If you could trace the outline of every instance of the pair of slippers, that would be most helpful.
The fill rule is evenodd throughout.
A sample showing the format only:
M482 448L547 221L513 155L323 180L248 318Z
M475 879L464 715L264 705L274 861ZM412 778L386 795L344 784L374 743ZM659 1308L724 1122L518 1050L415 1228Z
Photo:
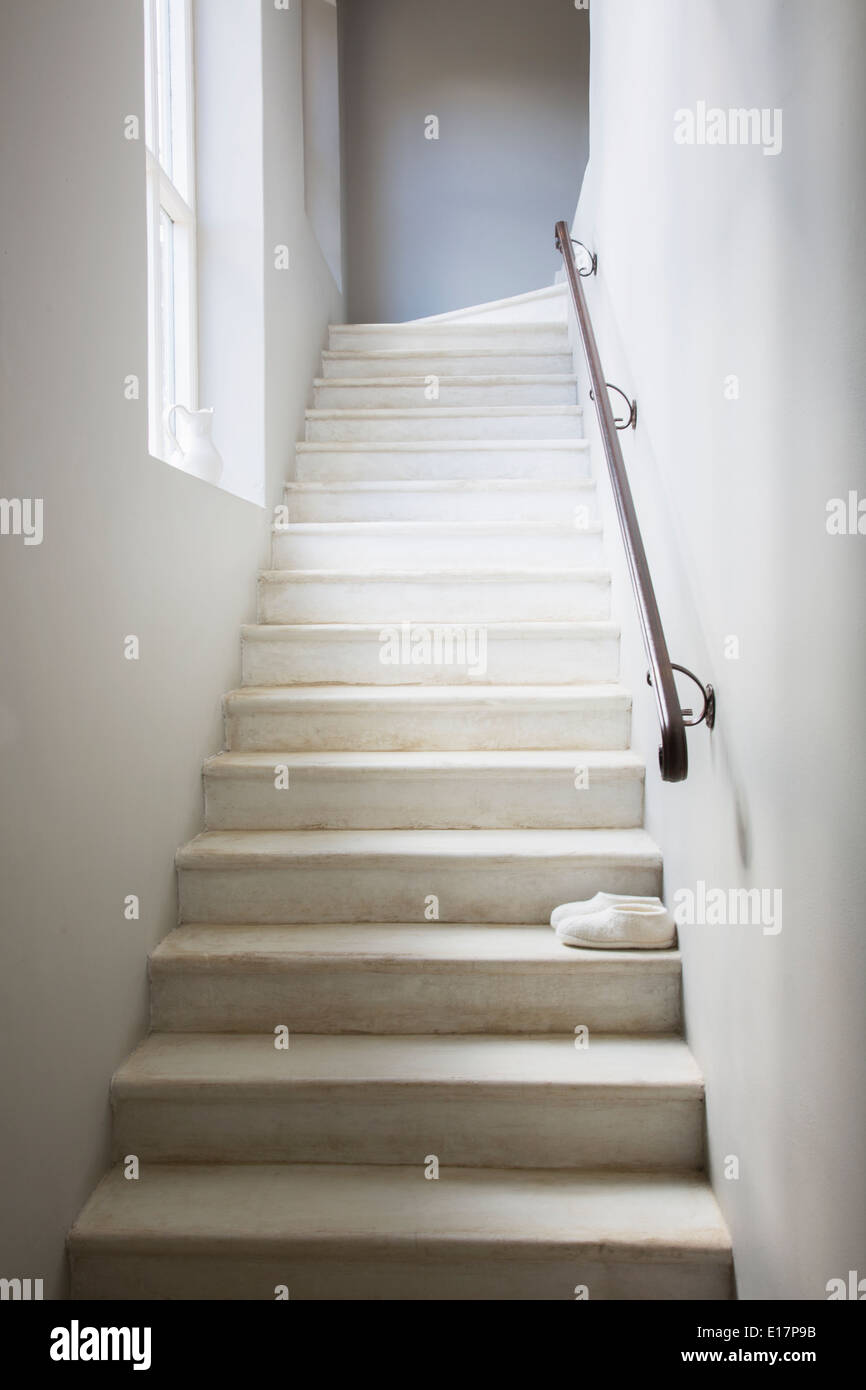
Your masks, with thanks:
M552 911L550 920L558 939L566 945L599 949L668 949L676 943L676 928L674 920L659 898L611 894L599 891L589 900L564 904Z

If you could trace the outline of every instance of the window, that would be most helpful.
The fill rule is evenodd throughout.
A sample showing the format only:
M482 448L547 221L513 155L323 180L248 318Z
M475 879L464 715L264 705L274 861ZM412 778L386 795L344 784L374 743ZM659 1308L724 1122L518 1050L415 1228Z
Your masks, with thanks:
M165 425L165 410L178 403L194 410L198 404L195 183L192 0L144 0L145 24L145 126L148 238L148 392L149 452L166 460L174 449Z

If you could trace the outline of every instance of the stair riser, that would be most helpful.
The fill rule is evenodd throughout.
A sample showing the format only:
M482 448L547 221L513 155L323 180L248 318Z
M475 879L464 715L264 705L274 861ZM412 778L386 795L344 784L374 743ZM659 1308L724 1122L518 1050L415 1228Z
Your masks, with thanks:
M308 414L305 437L308 442L395 441L545 439L578 439L583 435L580 413L527 413L448 415L444 406L439 414L434 411L422 415L409 410L390 416L375 413L368 416L358 414L342 417L318 417Z
M483 674L477 675L478 663L466 659L437 664L433 662L388 664L382 659L385 648L377 630L362 638L351 637L275 639L242 640L243 680L245 685L340 684L362 685L549 684L617 681L619 664L619 641L616 635L559 638L523 637L498 637L492 627L488 630ZM455 657L461 657L460 648L455 648Z
M607 620L610 609L610 578L598 573L570 580L504 575L494 580L407 578L377 578L361 580L357 573L343 579L299 580L286 572L284 576L259 580L258 619L260 623L379 623L398 626L409 617L416 623L444 623L473 628L494 622Z
M626 704L612 703L610 708L508 711L482 706L458 710L426 708L420 715L417 711L388 709L333 712L325 709L278 712L228 710L226 718L226 745L228 749L316 751L320 749L370 751L528 749L627 749L630 730L630 713Z
M417 535L381 532L371 535L351 531L304 534L288 531L274 532L272 543L272 565L274 569L311 569L371 571L376 570L451 567L459 568L486 567L506 570L511 565L539 568L598 567L604 562L601 533L579 528L563 532L533 531L527 523L526 529L515 532L481 532L460 536L444 528Z
M562 487L544 491L518 488L510 490L440 490L408 491L398 488L348 493L340 492L306 492L289 488L285 496L289 522L349 523L390 520L397 521L508 523L520 522L528 527L534 523L561 524L564 518L574 518L577 524L593 524L598 518L594 489Z
M201 1088L177 1099L116 1099L114 1103L114 1161L134 1152L142 1162L246 1162L420 1164L426 1154L435 1153L443 1165L571 1169L590 1168L694 1170L702 1161L703 1105L699 1098L675 1099L647 1088L643 1097L592 1096L592 1088L429 1084L391 1084L383 1082L353 1087L339 1084L286 1087L283 1095L245 1099L241 1094L209 1100Z
M373 770L349 771L342 776L290 769L288 788L277 790L274 771L240 776L205 775L206 826L210 829L266 829L511 828L624 828L640 826L643 812L642 776L592 769L587 788L575 789L574 776L564 771L509 776L472 770L432 776L424 773L381 774Z
M318 385L314 389L314 408L319 409L384 409L426 408L436 403L446 407L540 405L575 405L577 401L576 383L565 381L465 384L431 373L437 379L427 382L423 376L410 378L406 383L353 385L336 382Z
M431 961L400 962L362 957L348 963L327 958L318 962L296 961L282 970L271 963L233 967L205 957L183 967L151 960L152 1028L169 1032L272 1032L277 1023L288 1022L294 1031L313 1034L356 1033L379 1035L472 1033L476 1034L569 1033L582 1024L592 1031L611 1031L630 1035L675 1033L681 1028L681 990L679 971L640 971L607 955L603 968L586 970L576 955L559 964L535 967L519 962L457 964L447 969Z
M276 1287L288 1287L291 1301L514 1301L561 1300L574 1302L576 1285L587 1286L591 1300L727 1300L733 1298L731 1259L688 1251L673 1260L655 1260L643 1249L630 1258L627 1251L589 1252L579 1244L476 1240L453 1243L438 1240L434 1249L395 1243L390 1253L349 1238L339 1242L322 1242L318 1251L307 1245L275 1253L271 1242L254 1251L227 1249L221 1254L185 1254L181 1252L114 1254L108 1251L71 1257L73 1300L274 1300Z
M451 857L443 854L401 860L345 855L293 859L282 867L182 868L178 870L180 922L249 924L387 922L424 923L429 897L438 897L438 919L443 922L544 923L557 903L591 898L600 888L613 893L658 895L661 888L660 866L626 859L614 866L557 856L507 859L494 856Z
M298 481L437 480L464 479L475 481L510 479L547 482L586 479L589 475L589 453L587 447L547 448L541 442L531 450L503 448L437 450L435 444L425 449L378 449L321 448L309 451L299 448L296 454L296 477Z
M464 325L429 325L415 328L397 324L386 326L341 325L330 328L328 348L332 351L376 351L402 349L430 352L455 349L473 352L487 348L506 348L517 354L529 347L565 354L569 352L567 326L563 324L537 327L521 324L505 326L488 324Z
M523 353L518 350L496 353L480 349L474 352L456 352L449 354L433 351L390 357L376 356L375 352L354 354L348 357L323 355L323 376L331 381L346 378L361 378L434 375L440 376L571 374L574 370L572 353L568 352Z

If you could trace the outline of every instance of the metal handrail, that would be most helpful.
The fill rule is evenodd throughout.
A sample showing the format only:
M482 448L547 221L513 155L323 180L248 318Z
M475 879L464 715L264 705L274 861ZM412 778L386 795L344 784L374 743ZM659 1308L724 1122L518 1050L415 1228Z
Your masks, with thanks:
M671 662L649 568L596 341L572 247L572 239L566 223L558 220L555 231L557 248L562 254L588 369L617 513L649 667L647 679L654 691L661 733L659 763L662 781L681 782L688 776L687 722L683 717L694 712L682 709L674 678L674 669L680 670L698 684L703 694L704 706L699 718L688 720L690 726L704 721L712 729L715 716L715 695L711 685L704 686L692 672ZM596 274L597 260L593 255L591 270L582 273Z

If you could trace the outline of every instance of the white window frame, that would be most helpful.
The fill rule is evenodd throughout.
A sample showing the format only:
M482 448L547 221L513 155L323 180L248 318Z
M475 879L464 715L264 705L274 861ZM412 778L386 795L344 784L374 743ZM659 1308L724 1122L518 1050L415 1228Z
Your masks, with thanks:
M198 333L193 0L143 0L145 31L145 146L147 197L148 301L148 424L150 453L167 461L175 448L164 425L165 406L178 403L192 410L198 409ZM159 239L162 212L173 223L171 272L173 285L171 334L174 355L174 398L167 401L162 359L166 348L161 293L165 269L166 250Z

